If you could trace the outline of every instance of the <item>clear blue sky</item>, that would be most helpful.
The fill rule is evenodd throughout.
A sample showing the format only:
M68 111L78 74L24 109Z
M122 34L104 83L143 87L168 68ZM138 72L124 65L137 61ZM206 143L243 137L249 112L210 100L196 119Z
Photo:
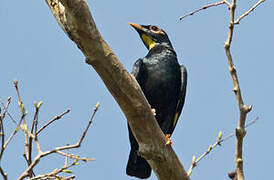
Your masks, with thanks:
M39 125L43 124L56 115L70 108L72 112L48 128L39 138L42 150L46 150L69 143L75 143L86 125L95 104L100 100L101 106L82 146L79 150L73 152L85 157L95 157L95 161L72 168L78 179L117 179L121 180L134 179L125 175L125 167L128 159L129 145L126 118L96 73L89 65L85 64L85 58L75 44L68 38L57 24L45 2L35 0L25 1L3 0L0 7L0 18L1 22L0 35L0 84L0 98L5 101L11 95L12 101L10 112L17 120L20 118L16 100L16 95L12 82L14 78L18 79L23 101L29 113L28 122L33 118L33 101L44 101L40 112ZM186 169L190 166L193 155L198 156L206 150L209 144L214 143L220 130L226 135L234 131L238 120L238 111L223 46L228 31L228 11L226 6L209 9L179 22L179 16L204 5L205 1L144 1L88 1L90 9L100 31L123 65L130 71L135 60L146 55L147 51L134 29L127 24L130 22L160 25L168 34L178 55L179 62L185 64L189 73L186 102L178 124L172 137L174 143L173 147ZM248 114L247 122L259 117L259 121L247 130L244 147L244 169L247 180L271 179L273 166L273 101L274 97L273 70L274 65L273 58L274 26L271 20L273 16L273 2L267 1L245 19L235 29L232 45L232 52L238 73L244 100L247 104L253 104L253 111ZM192 179L228 179L227 172L234 169L234 159L235 139L233 138L216 149L194 169ZM21 174L26 164L22 155L24 151L23 133L19 132L8 147L1 164L12 180ZM45 173L63 165L64 157L54 155L42 160L35 170L36 174ZM251 7L256 1L238 1L237 16ZM14 124L7 117L6 130L7 134L14 128ZM155 174L149 179L156 179Z

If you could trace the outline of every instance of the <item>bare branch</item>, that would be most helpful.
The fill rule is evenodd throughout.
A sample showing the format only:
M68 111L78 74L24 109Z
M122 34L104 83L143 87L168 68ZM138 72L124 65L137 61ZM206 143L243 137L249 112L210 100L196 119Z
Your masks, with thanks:
M201 11L211 7L215 7L223 4L227 4L229 7L230 3L228 1L224 0L220 1L215 3L213 3L206 5L204 5L204 6L189 13L185 15L180 17L179 19L181 20L185 18L186 17L193 15Z
M36 132L37 131L38 117L39 110L41 105L37 105L36 101L34 104L35 108L35 113L33 119L30 133L29 138L28 154L28 155L25 156L29 158L28 160L27 158L28 165L30 165L32 161L32 144L34 136L33 137L34 130L34 128ZM30 173L34 176L35 176L34 171L33 173L33 169ZM31 175L30 178L32 177Z
M14 124L18 124L17 123L14 119L7 110L7 113L10 118ZM1 101L1 100L0 98L0 102L3 107L5 107L4 103ZM9 98L10 98L10 97L9 96ZM1 109L0 108L0 110L1 110Z
M76 156L72 154L65 153L61 151L56 151L56 153L61 155L67 158L71 159L85 161L83 162L93 161L96 159L93 158L81 158L78 156Z
M91 124L95 115L95 114L97 111L100 105L100 103L98 102L95 107L92 115L88 124L81 137L78 144L79 144L79 147L82 142Z
M145 157L152 168L160 180L165 179L180 179L185 180L189 179L186 172L183 167L178 158L170 146L165 145L165 137L154 117L152 114L151 109L142 91L135 78L127 72L127 71L120 63L115 55L106 43L100 34L92 17L85 0L46 0L47 3L60 26L65 32L78 46L86 57L86 63L92 65L93 67L100 76L108 89L119 105L126 117L133 133L139 145L139 150L143 157Z
M245 125L245 128L247 128L252 125L256 123L259 118L260 117L256 117L256 118ZM228 135L221 140L221 143L229 139L234 136L235 136L235 133L232 133Z
M0 172L4 180L7 180L8 179L7 175L4 171L0 165Z
M34 167L38 164L41 159L42 158L51 154L56 153L61 154L60 151L69 149L76 148L80 147L83 140L84 139L87 132L97 111L99 107L99 103L97 103L95 107L92 115L89 121L87 126L83 132L83 133L79 140L76 144L72 145L68 145L60 147L55 148L55 149L43 152L38 141L38 139L36 135L34 135L34 140L36 144L36 149L37 147L38 154L34 159L30 165L28 167L21 175L17 180L22 180L26 177L29 176L29 172L31 172ZM77 157L74 158L70 157L73 159L77 159ZM89 159L86 159L86 161L89 161ZM61 168L63 172L64 169L62 168ZM84 158L83 161L85 161ZM78 159L80 159L79 157ZM66 169L68 168L64 168ZM76 163L76 160L75 161ZM58 172L59 174L59 171Z
M69 171L68 169L73 166L76 165L77 162L75 161L71 163L67 165L66 165L59 169L56 169L49 173L41 175L38 175L30 179L31 180L49 179L59 179L57 178L56 178L58 174L63 173L61 172L66 172L66 169L68 173Z
M3 105L4 109L4 110L1 116L1 120L3 120L4 119L6 114L11 101L11 97L8 97L8 100L5 106L4 104L1 100L0 98L0 100L2 105ZM1 112L0 111L0 113L1 113Z
M239 23L242 19L248 15L254 10L256 9L254 8L256 8L262 3L266 1L264 0L259 0L255 5L243 14L233 23L235 24L239 24Z
M18 124L17 124L15 129L8 139L4 145L4 147L5 149L14 136L18 131L20 128L20 126L22 122L22 117L21 119Z
M196 159L194 155L193 158L192 163L188 171L188 172L189 177L191 175L194 168L198 165L199 161L200 161L206 157L211 151L217 147L217 145L221 146L221 144L234 136L235 136L235 133L232 133L228 135L223 138L222 139L222 135L221 131L220 131L216 142L208 147L208 148L201 156ZM256 123L259 118L257 116L257 118L251 121L247 124L246 124L245 128L249 127L255 123Z
M64 166L67 166L68 164L68 159L69 161L68 155L68 151L67 149L65 154L64 152L65 157L65 161ZM64 153L62 151L59 152ZM68 144L67 143L67 145L68 145Z
M234 25L239 23L242 19L248 15L258 6L266 0L260 0L250 9L242 15L235 21L236 0L232 0L231 4L227 1L221 1L207 5L206 5L201 8L191 12L181 17L180 16L180 20L186 17L194 14L202 10L206 9L210 7L218 6L222 4L228 5L230 12L230 16L229 29L226 41L224 47L228 62L229 66L229 70L233 81L234 89L233 89L236 96L237 101L240 113L239 121L238 122L238 126L235 133L237 138L236 143L236 157L235 155L236 170L237 180L244 180L243 164L242 153L243 143L243 139L246 133L245 129L245 125L246 117L247 113L251 111L252 106L248 106L244 104L242 97L241 91L235 66L232 57L230 50L233 34L234 29ZM191 174L193 169L196 165L199 160L204 157L212 150L212 145L201 157L196 160L194 156L194 158L188 174ZM225 140L217 141L213 146L218 144ZM230 134L227 138L228 139L234 135ZM251 123L255 123L256 119Z
M243 140L246 133L245 129L245 125L247 113L251 111L252 107L245 104L244 103L241 92L240 85L238 79L237 73L230 50L233 34L235 22L235 18L236 0L232 0L232 2L229 9L230 11L230 17L229 28L226 42L224 43L224 47L228 62L229 66L229 70L232 78L234 88L233 89L236 96L237 101L240 113L240 116L238 121L238 125L235 132L236 136L236 153L235 157L236 171L237 179L240 180L244 180L243 163L242 154L243 144ZM250 10L250 12L245 15L240 19L239 20L239 21L249 13L256 8ZM254 7L257 7L260 3L259 1Z
M18 124L17 123L15 120L8 111L6 113L10 118L14 124ZM5 107L4 103L1 101L1 100L0 98L0 102L3 107ZM1 107L0 109L1 111Z
M2 114L0 114L0 128L1 142L1 146L0 159L1 161L2 157L3 153L5 149L4 145L5 141L5 133L4 128L3 121L8 110L9 104L10 106L11 98L12 97L9 97L7 102L5 106L4 105L4 110Z
M196 160L195 156L193 156L192 163L188 171L188 172L189 177L192 173L193 169L194 168L196 167L198 162L208 155L217 145L221 145L222 133L221 131L220 131L216 142L212 145L210 145L206 151L197 159Z
M41 127L35 134L37 135L48 126L54 122L55 121L60 119L65 115L70 112L70 109L67 109L66 111L61 114L56 116L51 120Z
M27 114L27 113L24 106L23 102L22 102L18 86L18 81L16 79L12 82L14 83L14 87L15 87L18 99L18 104L21 111L21 118L20 122L22 119L23 126L20 128L23 130L25 137L25 149L26 153L25 151L26 159L29 166L31 164L30 149L31 148L29 142L29 133L28 126L26 122L25 117ZM30 177L32 176L33 172L31 171L29 172L28 172Z

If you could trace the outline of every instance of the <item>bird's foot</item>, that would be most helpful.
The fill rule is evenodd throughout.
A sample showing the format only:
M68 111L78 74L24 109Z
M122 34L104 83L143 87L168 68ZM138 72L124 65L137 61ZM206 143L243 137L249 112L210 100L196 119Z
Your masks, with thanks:
M156 109L152 108L151 111L154 116L156 116Z
M171 136L171 134L166 134L165 137L166 141L166 145L172 145L172 142L170 138Z

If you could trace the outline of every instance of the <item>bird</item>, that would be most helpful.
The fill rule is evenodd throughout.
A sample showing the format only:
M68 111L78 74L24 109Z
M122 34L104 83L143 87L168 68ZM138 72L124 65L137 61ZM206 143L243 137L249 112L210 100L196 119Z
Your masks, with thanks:
M132 74L136 79L150 105L152 109L155 113L155 117L161 129L165 135L170 136L173 132L183 108L186 94L187 78L187 72L186 68L178 63L177 56L175 51L165 31L155 25L141 25L133 23L129 23L137 32L148 50L148 54L143 58L138 59L133 66ZM126 171L127 175L143 179L149 178L151 174L151 167L145 159L138 154L138 150L139 146L128 123L129 137L131 148L127 164Z

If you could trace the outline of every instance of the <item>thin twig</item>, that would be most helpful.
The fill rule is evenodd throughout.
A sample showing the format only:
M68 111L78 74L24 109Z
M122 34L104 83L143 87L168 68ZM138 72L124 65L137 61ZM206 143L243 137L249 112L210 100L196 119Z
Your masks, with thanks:
M61 114L56 116L51 120L41 127L36 133L36 135L37 135L48 126L55 121L60 119L66 114L70 112L70 109L67 109L66 111Z
M224 0L214 3L208 4L209 5L204 5L204 6L189 13L185 15L180 17L179 19L182 20L184 18L195 14L202 10L204 10L211 7L215 7L223 4L231 5L230 4L228 1Z
M85 162L92 161L96 160L93 158L81 158L78 156L76 156L72 154L68 154L67 152L65 153L61 151L56 151L56 153L61 155L67 158L71 159L84 161Z
M32 123L31 129L31 133L34 134L34 130L36 126L37 128L38 120L38 115L39 111L40 107L39 109L36 105L35 107L35 112L34 117Z
M7 175L4 171L0 165L0 172L4 180L7 180L8 179Z
M81 144L90 126L97 111L100 105L99 101L95 106L94 110L90 119L90 121L89 121L87 126L82 135L82 136L79 141L79 146Z
M235 133L232 133L228 135L223 138L222 137L221 131L218 136L217 140L214 144L210 145L208 149L200 156L196 159L194 155L193 158L192 163L188 171L188 175L190 176L191 175L194 168L198 165L199 161L200 161L206 157L211 151L217 147L217 145L221 146L223 142L224 142L233 137L234 135L235 137ZM258 116L257 118L256 118L248 123L249 124L246 124L245 128L247 128L254 124L255 123L256 123L259 118Z
M26 153L25 151L26 159L29 166L31 164L31 160L29 156L30 152L29 151L30 147L29 142L29 133L28 126L26 122L25 117L27 114L27 113L24 106L22 101L21 98L18 86L18 81L16 79L13 81L14 85L14 86L16 90L18 100L18 104L21 112L21 118L23 123L23 127L21 127L24 133L25 137L25 149ZM32 176L32 172L28 172L30 177Z
M4 147L4 149L5 149L14 136L18 131L20 128L20 124L21 126L22 118L21 121L20 120L18 124L16 121L7 110L6 112L7 114L12 121L13 122L16 124L16 128L15 129L9 137L8 139L2 147ZM1 101L0 102L3 107L5 107L4 103ZM8 100L11 99L9 96ZM1 156L2 158L2 155Z
M2 121L4 119L6 114L8 111L7 111L11 101L11 97L8 97L8 100L5 106L4 103L0 100L1 103L4 108L4 110L1 116L2 116L1 119Z
M239 24L239 23L242 19L248 15L254 10L256 9L254 8L256 8L262 3L266 1L264 0L260 0L254 5L252 6L254 7L252 7L247 11L240 16L234 23L235 24Z
M7 114L15 125L16 124L18 123L16 121L11 115L7 110ZM4 107L3 101L2 103L0 100L1 105Z
M4 110L0 117L0 125L1 145L0 160L2 159L2 156L5 149L4 145L5 143L5 135L3 121L8 110L9 104L10 106L11 98L12 97L9 97L7 102L5 106L4 105Z
M21 119L18 124L17 124L15 129L8 139L4 145L4 148L6 148L9 143L14 136L18 131L20 128L20 126L22 122L22 117Z
M32 148L33 136L31 135L29 135L29 141L28 139L29 143L28 150L28 155L25 157L28 157L28 165L30 165L32 161ZM35 107L35 112L34 117L32 123L30 134L33 134L34 128L36 123L37 123L39 108ZM31 172L32 176L34 173L32 170Z
M15 124L17 124L16 120L12 117L8 111L7 110L7 114L13 122ZM4 103L1 101L1 100L0 98L0 102L3 107L5 107ZM9 98L10 98L10 97L9 96Z
M87 132L89 128L98 109L100 104L98 102L95 107L91 117L86 128L85 129L81 137L77 143L73 145L68 145L60 147L55 148L55 149L44 152L43 153L41 149L37 137L37 135L36 134L34 139L36 144L38 154L32 162L28 167L20 176L17 180L22 180L29 175L28 171L29 172L39 163L40 159L51 154L56 153L60 151L69 149L76 148L80 147L83 140L84 139Z
M67 166L68 164L68 158L69 160L68 155L68 150L66 150L65 155L65 161L64 166ZM68 143L67 145L69 145ZM60 150L60 152L61 152L61 151ZM62 151L62 153L63 153L63 152Z
M29 179L31 180L36 180L45 178L48 179L54 178L55 179L57 175L58 174L64 172L66 172L66 170L75 165L76 165L76 162L75 161L70 164L62 167L63 168L53 170L52 172L46 174L40 175L38 175L32 178Z
M11 97L9 97L7 102L5 106L2 102L1 100L1 102L2 106L3 104L4 110L2 114L0 114L0 125L1 141L2 141L1 143L0 162L2 159L2 157L4 152L6 148L7 143L8 143L13 136L10 136L5 144L5 139L4 124L3 120L4 120L6 113L8 113L8 108L10 104L11 100ZM7 180L7 175L1 166L0 164L0 172L4 180Z
M246 123L245 128L247 128L255 123L256 123L259 118L260 117L256 117L255 119L251 121L247 124ZM233 133L232 133L223 138L220 142L222 143L223 142L229 139L234 136L235 136L235 132Z

